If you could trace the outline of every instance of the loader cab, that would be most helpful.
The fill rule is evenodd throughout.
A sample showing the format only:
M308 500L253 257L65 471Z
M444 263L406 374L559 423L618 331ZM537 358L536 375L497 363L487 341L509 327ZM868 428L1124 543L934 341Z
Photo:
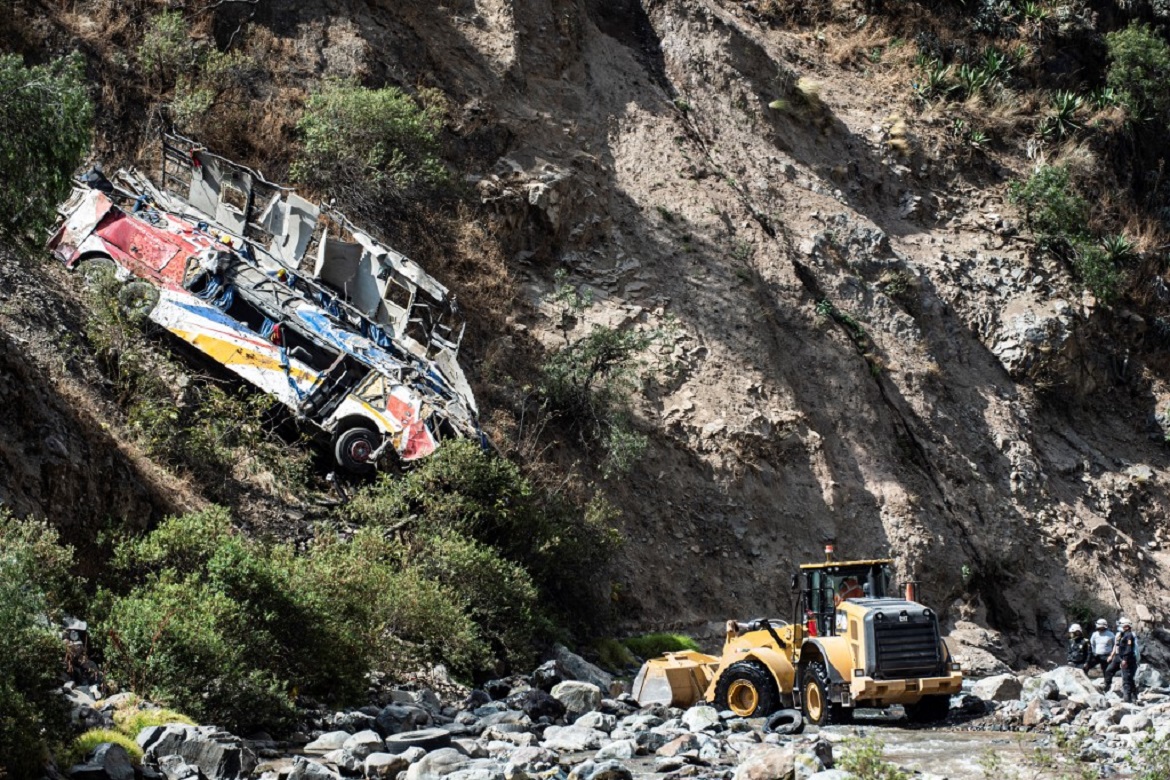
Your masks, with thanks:
M860 561L830 561L820 564L803 564L800 572L794 579L798 593L795 619L795 623L804 624L809 635L828 636L835 634L835 612L839 604L849 599L874 598L884 598L895 592L891 559Z

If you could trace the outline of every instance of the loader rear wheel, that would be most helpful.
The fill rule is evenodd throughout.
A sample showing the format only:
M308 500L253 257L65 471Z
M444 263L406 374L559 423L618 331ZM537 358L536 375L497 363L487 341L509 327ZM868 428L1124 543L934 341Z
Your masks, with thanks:
M826 668L821 661L813 661L804 668L802 675L801 693L802 705L805 718L809 723L818 726L847 723L851 720L852 711L838 704L834 704L830 698L830 681Z
M742 717L751 717L769 715L779 707L779 696L775 682L770 673L764 665L755 661L742 661L730 665L720 677L715 690L715 702L720 709L727 709Z

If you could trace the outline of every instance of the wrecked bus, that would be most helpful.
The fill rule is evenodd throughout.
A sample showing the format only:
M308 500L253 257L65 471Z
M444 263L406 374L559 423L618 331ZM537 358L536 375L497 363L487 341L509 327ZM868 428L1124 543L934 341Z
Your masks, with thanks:
M380 464L425 458L450 436L482 438L475 399L457 359L464 327L454 296L416 263L357 228L338 212L309 202L248 168L215 155L183 136L164 134L158 187L136 170L122 170L108 179L97 169L84 176L59 210L61 218L48 243L49 250L72 270L113 270L120 305L149 319L285 405L327 445L338 466L352 473L370 473Z

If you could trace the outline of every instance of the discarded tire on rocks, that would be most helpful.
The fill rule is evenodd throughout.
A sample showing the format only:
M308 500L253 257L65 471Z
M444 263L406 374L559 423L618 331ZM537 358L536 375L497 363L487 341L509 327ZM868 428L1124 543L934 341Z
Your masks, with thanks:
M799 733L803 730L804 722L801 712L794 709L784 709L776 712L767 718L764 728L766 732L787 735Z
M428 752L451 746L451 733L443 729L430 728L396 734L385 738L386 752L393 754L400 754L412 747L418 747Z

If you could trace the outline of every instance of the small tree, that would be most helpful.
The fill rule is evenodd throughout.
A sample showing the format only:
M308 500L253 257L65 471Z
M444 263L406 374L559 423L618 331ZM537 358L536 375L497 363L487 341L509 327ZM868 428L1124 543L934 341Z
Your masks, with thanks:
M27 69L17 55L0 55L0 182L0 235L9 238L24 238L52 222L54 206L69 193L71 175L82 162L89 148L93 110L84 86L84 73L81 57L74 55Z
M1088 204L1071 185L1067 168L1054 166L1042 166L1026 182L1014 182L1010 188L1009 199L1024 210L1025 221L1041 244L1049 248L1070 246L1084 233L1088 215Z

